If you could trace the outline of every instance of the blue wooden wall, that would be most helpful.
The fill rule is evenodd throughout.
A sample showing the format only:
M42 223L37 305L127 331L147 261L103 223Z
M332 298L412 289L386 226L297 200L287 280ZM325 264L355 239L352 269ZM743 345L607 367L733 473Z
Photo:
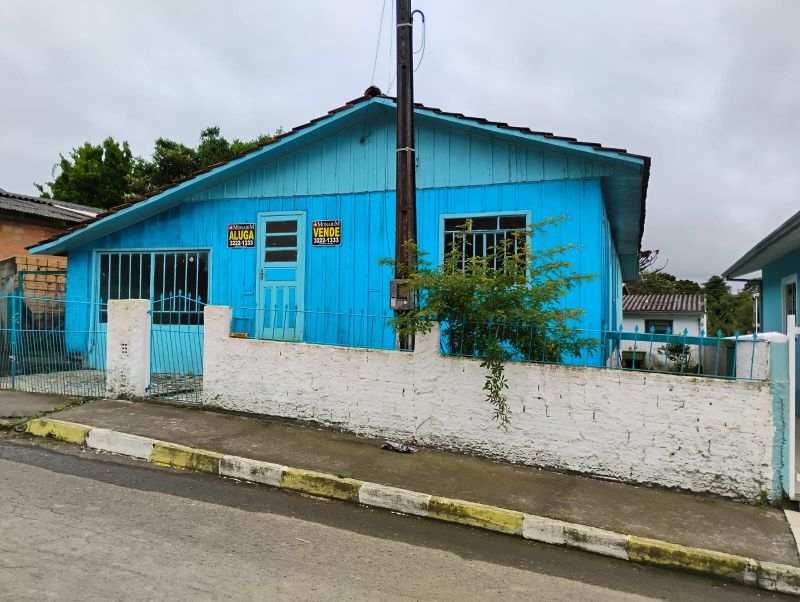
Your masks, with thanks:
M272 211L306 211L307 220L341 219L344 225L341 247L308 247L306 257L305 309L311 312L334 312L372 316L388 316L388 286L393 271L378 262L394 255L394 192L337 195L187 202L70 253L68 288L70 297L91 289L93 270L93 250L211 248L210 303L234 306L234 318L247 319L253 318L258 262L255 249L227 249L227 223L255 222L256 213ZM485 212L528 211L532 223L553 215L568 215L564 223L536 242L542 246L573 243L580 246L568 254L576 272L597 275L597 279L572 291L566 300L567 306L583 308L587 314L582 327L596 330L613 324L618 270L604 217L601 191L598 180L565 180L527 184L422 190L418 196L418 232L421 249L438 258L442 244L440 215L449 214L468 214ZM378 317L368 319L369 324L342 322L330 331L330 342L350 343L342 332L349 328L375 328L384 321ZM380 346L392 346L391 335L380 340Z
M298 196L393 190L395 186L395 127L394 113L365 119L362 123L282 157L270 160L262 166L194 195L195 200ZM614 175L640 175L640 167L633 165L623 165L608 158L558 150L548 150L537 144L480 134L466 127L460 128L441 125L429 119L417 119L417 187L421 189L600 177Z
M782 332L782 319L781 280L786 277L800 273L800 250L796 250L765 266L762 271L762 284L763 288L762 295L762 332Z

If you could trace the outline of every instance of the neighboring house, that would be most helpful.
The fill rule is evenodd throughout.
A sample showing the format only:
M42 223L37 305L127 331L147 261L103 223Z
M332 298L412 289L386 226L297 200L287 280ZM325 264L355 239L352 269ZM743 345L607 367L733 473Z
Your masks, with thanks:
M635 354L633 341L624 341L622 348L622 361L629 368L635 359L637 367L669 367L668 351L667 344L662 342L651 347L646 344L649 334L664 335L669 334L696 337L707 334L706 300L703 294L625 294L622 298L624 330L630 332L638 331L642 336L642 342L637 342ZM697 363L697 346L688 346L694 357L689 354L688 361ZM680 336L675 336L676 345L680 345ZM672 352L673 362L676 354Z
M62 257L30 256L26 247L33 245L45 237L52 236L88 218L95 216L100 211L93 208L60 201L13 193L0 189L0 294L18 290L22 281L29 280L28 292L54 292L58 288L63 293L64 274L59 279L41 280L34 285L33 272L52 271L64 271L66 267L66 259Z
M800 211L791 217L754 246L721 275L729 279L746 277L761 271L760 315L761 333L787 333L787 317L793 315L798 324L798 275L800 271ZM794 476L783 484L791 499L797 499L797 494L800 490L800 473L797 469L800 465L800 405L797 400L800 389L800 354L795 353L795 366L789 365L788 383L794 382L794 390L788 401L788 415L796 417L794 421L787 421L787 439L790 444L788 474ZM790 344L797 345L794 332L790 339Z
M798 212L753 247L723 273L723 277L730 279L743 277L760 271L762 284L760 299L761 332L786 332L786 316L798 314L797 288L798 274L800 270L800 212Z
M394 349L395 336L388 322L392 268L380 262L395 255L396 102L372 87L363 96L230 161L209 168L138 201L126 203L38 244L31 252L69 256L68 296L98 302L122 298L168 298L187 294L204 302L234 306L233 329L253 337ZM567 216L563 224L535 242L543 246L574 243L567 256L576 271L597 276L568 292L566 306L585 309L582 328L616 330L621 320L622 280L637 279L650 158L595 144L419 105L415 106L417 166L417 222L419 247L435 260L442 255L447 239L470 217L474 230L467 254L482 253L486 245L550 216ZM103 328L107 316L101 307L89 312L84 304L70 317L76 329ZM202 309L198 303L171 307L170 324L201 325Z

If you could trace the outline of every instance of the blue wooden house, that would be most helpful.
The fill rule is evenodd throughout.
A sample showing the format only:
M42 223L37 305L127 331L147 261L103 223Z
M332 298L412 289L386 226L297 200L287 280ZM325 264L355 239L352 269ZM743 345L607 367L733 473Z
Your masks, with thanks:
M722 274L726 278L737 278L761 271L762 290L761 295L761 332L786 332L787 315L798 315L797 289L798 273L800 273L800 212L790 218L748 251Z
M231 161L211 167L146 198L113 209L33 248L31 252L68 255L67 295L92 302L67 316L77 331L102 329L106 316L102 307L91 304L119 298L151 298L154 302L153 324L202 327L202 304L168 301L179 295L234 307L232 330L254 337L394 349L395 336L387 324L392 268L379 261L394 256L396 102L374 90ZM564 303L586 310L582 327L589 330L615 329L621 322L621 282L637 278L650 158L592 143L417 105L416 114L418 242L429 257L440 257L447 239L468 218L473 219L473 254L514 231L550 216L567 216L539 245L576 243L568 258L577 272L598 276L572 291Z
M800 212L798 212L755 245L722 274L726 278L739 278L761 272L761 313L759 331L789 334L790 345L787 380L789 384L788 416L795 416L794 420L785 420L785 436L790 445L783 459L785 468L783 486L791 499L797 499L800 491L800 475L797 469L800 464L800 408L797 403L800 383L797 377L800 373L800 356L796 334L788 329L788 316L795 316L795 323L800 322L797 290L800 271ZM773 374L780 375L779 366L772 366ZM794 355L794 366L791 359Z

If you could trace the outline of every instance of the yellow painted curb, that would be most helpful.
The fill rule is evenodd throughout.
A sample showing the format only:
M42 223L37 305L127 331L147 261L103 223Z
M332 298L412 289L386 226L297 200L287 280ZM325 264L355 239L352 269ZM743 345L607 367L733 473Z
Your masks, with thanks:
M680 569L709 574L743 583L753 583L757 580L758 568L758 563L754 560L743 557L715 551L689 547L630 535L628 546L629 559L654 565Z
M148 461L161 465L212 473L218 474L220 460L224 454L194 448L172 443L156 441Z
M428 508L428 517L442 520L515 535L521 535L523 526L524 514L520 512L466 501L433 496L430 500Z
M283 488L329 498L359 502L359 490L363 482L358 480L347 478L340 478L329 474L294 468L287 468L282 476L281 487Z
M26 432L35 436L45 437L49 436L61 440L72 443L76 443L81 445L85 444L87 436L91 428L87 426L75 423L43 418L45 419L36 419L28 422L26 426Z

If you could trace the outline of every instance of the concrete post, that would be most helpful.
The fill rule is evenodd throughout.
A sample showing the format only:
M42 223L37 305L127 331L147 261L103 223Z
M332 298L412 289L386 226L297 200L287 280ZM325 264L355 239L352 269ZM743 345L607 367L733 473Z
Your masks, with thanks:
M207 403L206 392L212 389L218 381L228 378L219 370L219 366L226 366L230 364L228 358L221 357L224 353L224 342L230 335L232 308L227 306L206 305L204 311L203 362L204 366L203 377L203 396L202 403ZM236 369L235 365L230 368Z
M132 398L146 396L150 379L151 321L149 300L139 299L110 300L108 304L107 345L107 382L106 389L109 396Z

